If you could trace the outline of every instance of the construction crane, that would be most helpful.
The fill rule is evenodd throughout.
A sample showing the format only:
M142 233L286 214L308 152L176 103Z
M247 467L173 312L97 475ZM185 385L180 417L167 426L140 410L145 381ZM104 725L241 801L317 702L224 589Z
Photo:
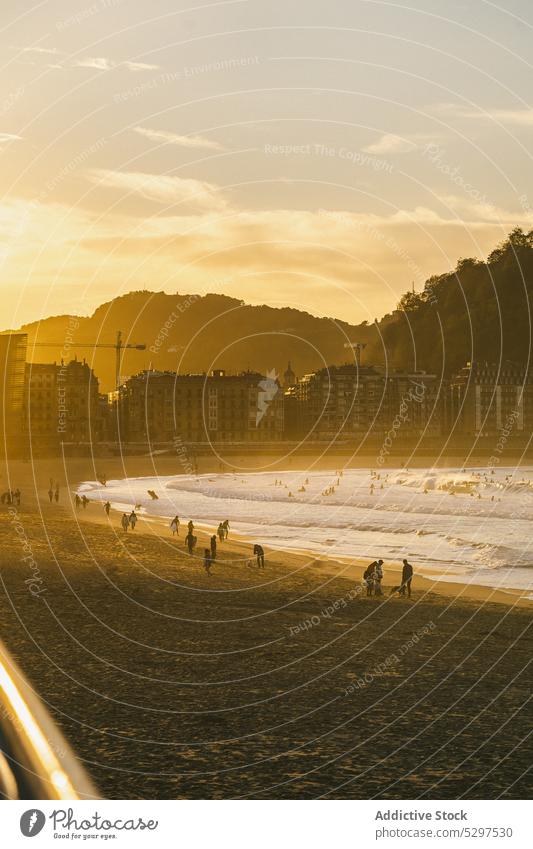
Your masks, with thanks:
M116 389L118 390L120 386L121 359L122 351L125 349L146 350L146 344L124 344L122 341L122 335L121 331L117 331L117 338L115 344L109 343L83 343L76 345L72 345L73 348L111 348L115 350L116 354L116 372L115 377ZM62 347L63 343L47 342L34 342L31 347Z
M361 367L362 352L366 346L366 343L356 342L348 342L344 344L344 349L349 349L353 351L355 356L355 363L357 368Z

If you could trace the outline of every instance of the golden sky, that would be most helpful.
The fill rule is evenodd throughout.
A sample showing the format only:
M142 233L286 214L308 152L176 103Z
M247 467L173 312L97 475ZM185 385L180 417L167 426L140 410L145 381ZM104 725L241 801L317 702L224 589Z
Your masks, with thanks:
M407 287L421 289L427 276L453 268L459 256L483 256L515 226L533 227L531 64L533 9L525 0L511 0L503 10L484 0L474 3L413 0L409 5L381 0L271 2L251 0L197 4L172 0L47 0L30 5L3 0L0 12L0 44L4 67L0 80L0 163L3 191L0 206L0 244L3 329L59 312L88 314L100 303L135 288L187 293L223 292L257 304L289 305L351 321L372 320L391 310Z

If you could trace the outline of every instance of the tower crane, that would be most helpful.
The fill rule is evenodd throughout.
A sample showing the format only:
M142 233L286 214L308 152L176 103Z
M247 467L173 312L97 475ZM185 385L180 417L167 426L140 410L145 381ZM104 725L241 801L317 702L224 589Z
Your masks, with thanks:
M116 389L118 390L120 386L121 354L124 349L146 350L146 344L124 344L122 340L122 335L121 331L117 331L116 343L82 343L78 345L73 345L74 348L111 348L115 350L116 354L115 377ZM64 343L42 342L34 342L32 347L60 347Z

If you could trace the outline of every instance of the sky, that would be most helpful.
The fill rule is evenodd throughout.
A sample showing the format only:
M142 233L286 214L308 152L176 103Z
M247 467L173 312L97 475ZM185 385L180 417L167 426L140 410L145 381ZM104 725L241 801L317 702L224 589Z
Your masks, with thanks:
M2 0L0 11L0 174L0 250L3 329L55 314L90 314L100 304L131 290L229 294L250 303L289 306L353 322L372 321L393 309L406 289L421 290L427 277L453 269L461 256L485 256L514 227L533 228L533 175L531 156L533 132L532 71L533 6L525 0L503 2L411 0L234 0L202 3L189 0L44 0L36 3Z

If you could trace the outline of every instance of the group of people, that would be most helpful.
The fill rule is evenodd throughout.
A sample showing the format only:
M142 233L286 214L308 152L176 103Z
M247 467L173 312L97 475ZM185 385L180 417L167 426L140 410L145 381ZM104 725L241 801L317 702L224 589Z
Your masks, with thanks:
M363 582L366 587L366 596L379 596L383 595L382 587L383 575L383 560L380 559L371 563L366 569L363 574ZM411 585L413 574L413 566L404 558L402 570L401 584L390 589L390 594L399 593L399 595L411 597Z
M130 527L132 531L134 530L138 520L137 515L133 509L130 514L123 513L121 519L121 524L124 531L127 532ZM106 513L109 515L108 504L110 508L109 502L104 505L104 509L106 509Z
M89 503L89 499L84 495L80 497L78 493L76 493L75 498L75 505L78 510L82 506L84 510L88 505Z
M21 492L19 488L15 490L8 490L0 496L0 500L2 504L13 505L20 506L21 500Z

